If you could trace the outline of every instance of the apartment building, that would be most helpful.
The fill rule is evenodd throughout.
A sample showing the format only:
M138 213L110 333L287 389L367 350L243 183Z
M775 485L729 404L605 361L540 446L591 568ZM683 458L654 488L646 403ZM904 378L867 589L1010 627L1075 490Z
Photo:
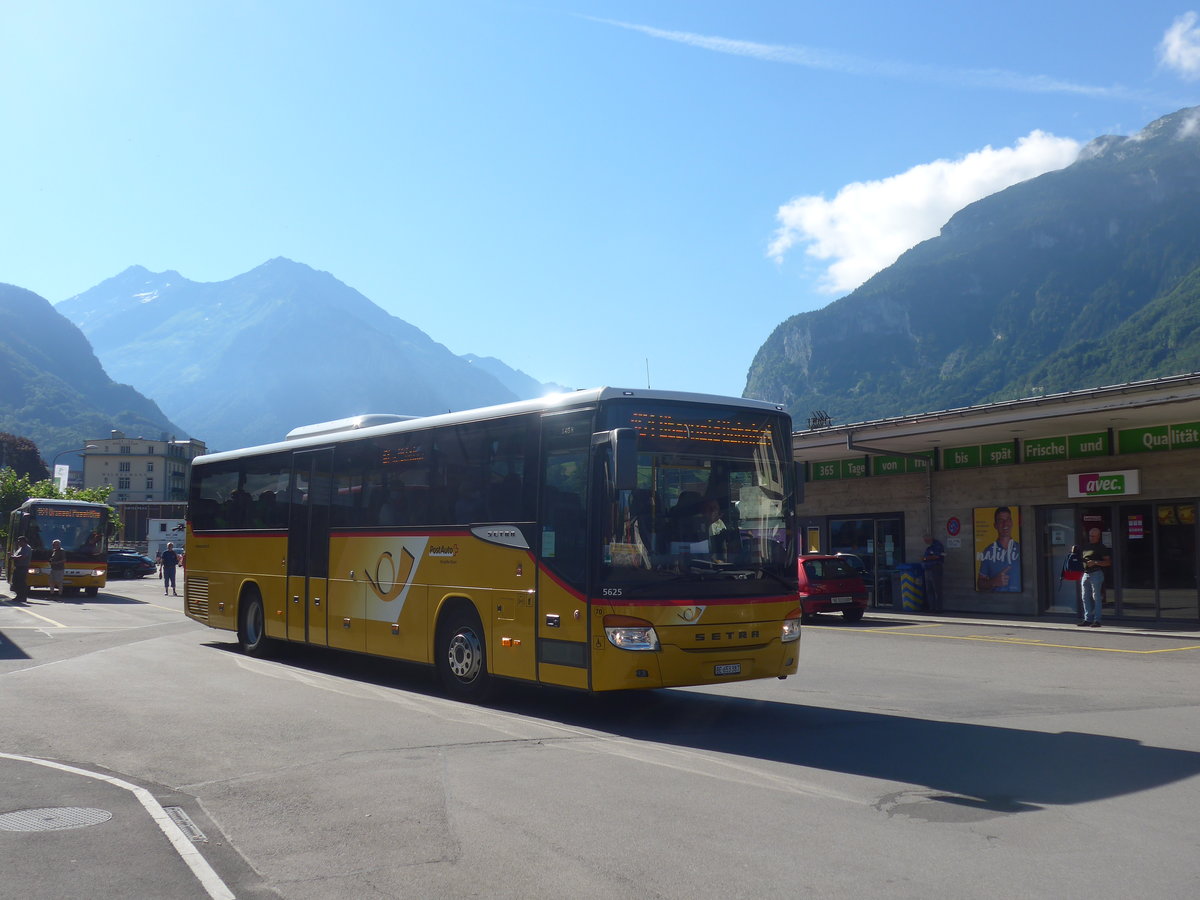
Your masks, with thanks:
M114 489L109 498L109 503L185 502L187 498L187 476L190 460L207 452L203 441L191 439L178 440L165 434L156 439L140 437L131 438L114 429L109 437L87 440L87 448L83 453L83 486L87 488L111 485Z

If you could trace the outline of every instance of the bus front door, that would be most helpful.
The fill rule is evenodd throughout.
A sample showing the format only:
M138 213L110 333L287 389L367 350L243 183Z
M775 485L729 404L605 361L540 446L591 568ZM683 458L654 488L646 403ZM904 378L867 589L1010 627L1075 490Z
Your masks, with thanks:
M292 501L289 528L287 570L288 574L287 639L325 645L328 641L327 602L329 558L329 536L333 449L311 450L294 453L290 488Z

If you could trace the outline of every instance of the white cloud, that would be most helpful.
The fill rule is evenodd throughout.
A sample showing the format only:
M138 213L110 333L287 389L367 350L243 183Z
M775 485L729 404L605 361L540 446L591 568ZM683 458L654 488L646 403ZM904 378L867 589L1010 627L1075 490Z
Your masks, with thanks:
M780 207L777 216L780 226L769 248L769 255L779 262L795 246L805 246L805 254L827 264L819 288L830 293L847 293L896 260L905 250L935 235L953 214L972 202L1014 184L1070 164L1077 157L1081 144L1036 130L1011 147L995 149L989 146L956 160L938 160L879 181L848 184L830 201L821 196L801 196Z
M1186 79L1193 80L1200 78L1200 28L1197 27L1198 17L1196 12L1190 11L1178 17L1165 33L1159 46L1159 54L1162 64Z

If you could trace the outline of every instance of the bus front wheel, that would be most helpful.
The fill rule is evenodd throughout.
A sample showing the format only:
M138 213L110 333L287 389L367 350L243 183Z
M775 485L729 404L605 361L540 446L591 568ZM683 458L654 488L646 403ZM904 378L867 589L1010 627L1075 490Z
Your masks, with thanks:
M439 624L436 652L436 660L439 676L448 694L456 699L472 702L480 702L485 699L491 688L491 678L488 673L482 626L477 615L473 609L459 607L448 612Z
M268 655L269 641L265 634L265 620L262 599L257 590L250 590L243 596L240 608L238 638L242 651L247 655L253 657L262 657Z

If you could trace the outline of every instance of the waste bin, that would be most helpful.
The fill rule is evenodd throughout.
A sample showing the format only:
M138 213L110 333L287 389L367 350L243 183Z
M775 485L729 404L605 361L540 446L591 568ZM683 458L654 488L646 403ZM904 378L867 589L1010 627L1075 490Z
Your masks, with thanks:
M896 568L899 573L901 608L905 611L918 611L924 607L924 572L923 567L920 563L914 564L906 563L897 565Z

